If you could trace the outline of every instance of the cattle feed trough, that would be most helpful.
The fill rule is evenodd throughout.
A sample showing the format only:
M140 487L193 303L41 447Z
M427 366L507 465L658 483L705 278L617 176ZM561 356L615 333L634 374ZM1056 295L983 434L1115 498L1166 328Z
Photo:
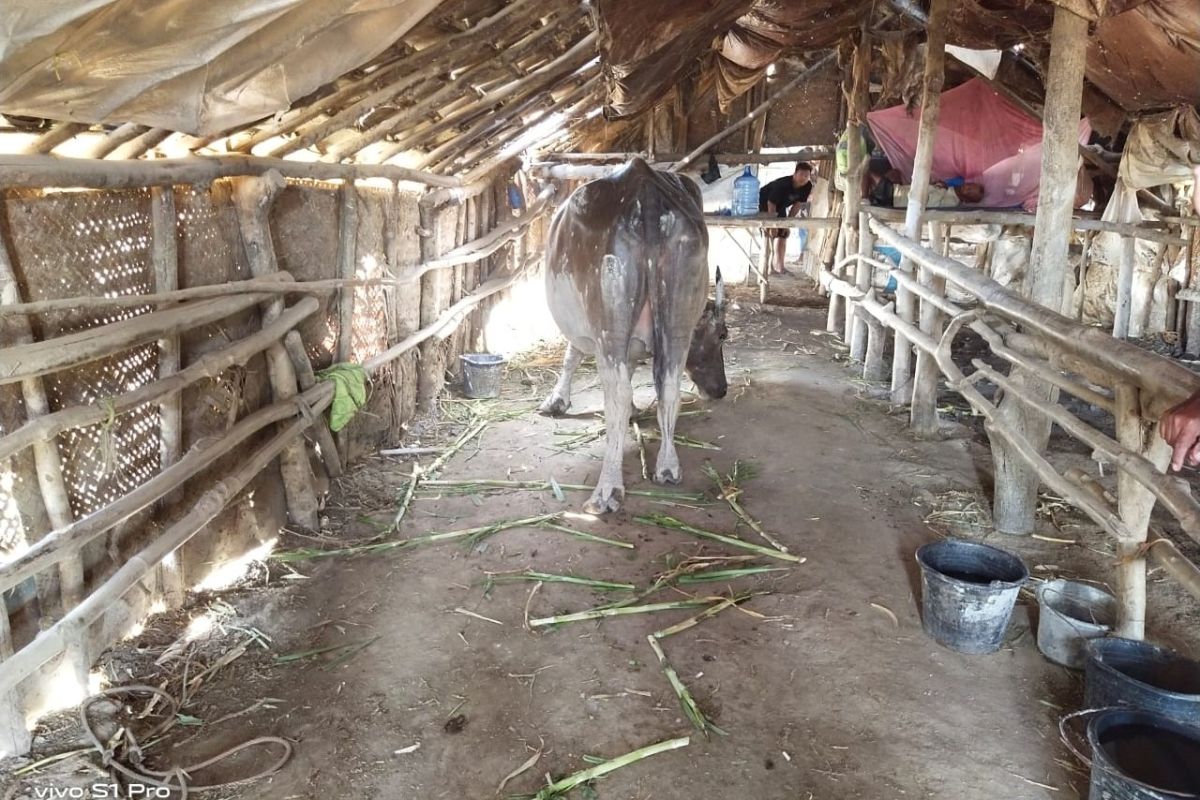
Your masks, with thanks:
M1163 414L1200 390L1200 373L1158 352L1200 354L1200 229L1187 186L1200 159L1200 13L1189 0L833 0L784 4L760 0L386 0L370 3L168 0L149 13L132 0L48 11L40 0L16 0L10 26L0 28L0 617L0 789L39 795L81 763L172 786L177 797L213 784L237 797L527 794L549 800L575 796L1010 797L1072 796L1086 780L1056 743L1058 718L1078 703L1078 681L1038 657L1022 601L1000 656L970 659L937 647L922 634L915 548L944 530L928 510L950 494L973 497L954 533L1021 553L1036 578L1071 577L1111 586L1119 604L1115 634L1197 652L1191 622L1200 607L1200 504L1158 432ZM1025 206L930 208L934 178L985 180L958 168L974 132L947 129L948 91L967 83L999 98L1038 131L1037 189ZM802 216L729 215L731 181L750 165L765 185L805 160L816 166ZM456 398L460 354L501 352L510 363L498 400ZM859 190L884 152L911 188L894 209ZM882 109L906 113L907 151L872 125ZM769 268L780 228L803 273L776 277ZM1082 211L1072 193L1088 185L1096 202ZM657 348L649 374L629 363Z

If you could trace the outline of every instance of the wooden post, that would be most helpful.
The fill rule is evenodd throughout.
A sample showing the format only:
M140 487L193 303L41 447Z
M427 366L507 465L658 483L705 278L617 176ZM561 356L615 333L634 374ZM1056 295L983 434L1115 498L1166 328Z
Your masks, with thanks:
M845 254L862 253L859 243L862 224L860 218L862 173L865 167L866 154L862 152L860 127L865 124L869 103L869 90L872 47L867 26L864 22L851 62L851 86L847 101L847 119L845 133L847 140L847 170L842 213L842 236ZM849 344L853 338L856 326L861 329L864 323L860 321L856 323L856 303L848 298L844 302L844 312L843 339ZM863 265L860 263L854 272L856 284ZM855 351L852 345L851 358Z
M1117 541L1118 571L1116 584L1119 604L1119 615L1116 634L1125 638L1142 639L1145 634L1146 588L1146 564L1144 554L1139 552L1147 539L1150 518L1156 499L1153 493L1124 470L1118 470L1118 506L1120 515L1132 537ZM1122 446L1145 457L1159 470L1164 470L1170 461L1171 449L1157 433L1157 426L1146 422L1141 413L1140 391L1131 385L1120 383L1115 386L1116 407L1114 413L1117 437Z
M433 409L444 382L445 360L445 351L441 341L432 338L421 345L418 381L417 406L420 411L427 412ZM450 281L451 277L445 269L428 272L421 280L420 324L422 328L434 323L449 305ZM423 199L419 206L420 231L421 241L420 250L422 262L431 260L441 253L443 248L442 217L448 212Z
M269 172L262 176L232 179L234 198L241 237L251 271L256 278L277 272L277 261L270 233L269 210L278 193L287 183L278 172ZM289 519L296 524L312 530L318 527L318 503L304 439L299 437L287 443L280 455L280 469ZM273 397L276 402L294 397L299 392L295 368L282 342L276 342L265 351ZM282 313L284 301L282 295L263 303L262 322L267 325Z
M0 695L0 757L27 753L32 743L32 734L26 724L23 704L17 691L13 690ZM9 658L15 653L7 610L0 606L0 663Z
M358 221L357 206L357 193L352 181L347 181L342 186L339 193L340 202L339 225L338 274L341 279L354 279L356 271L356 256ZM336 350L336 360L341 363L350 361L353 350L353 327L355 292L354 287L345 287L340 291L338 307L339 333Z
M935 438L938 432L937 393L941 373L933 356L920 350L917 354L916 372L913 388L913 401L910 410L910 420L914 434L919 438ZM920 329L934 340L941 340L945 318L940 309L931 302L924 300L920 303ZM938 222L929 222L931 249L941 252L948 246L947 224ZM946 280L923 268L920 270L921 282L940 297L945 297Z
M1078 280L1072 296L1071 315L1076 321L1081 319L1086 296L1086 282L1092 244L1096 235L1096 231L1085 231L1084 234L1079 267Z
M926 28L927 36L920 120L913 171L905 219L905 235L915 241L920 241L923 214L927 202L944 74L946 25L949 12L949 0L932 0ZM912 345L897 332L895 336L892 369L892 403L898 405L908 404L913 398ZM930 379L936 380L936 370L929 357L917 356L922 379L921 408L913 410L911 421L918 433L928 435L931 429L936 429L936 409L930 406ZM911 324L917 320L916 297L902 285L896 289L896 314ZM913 261L906 256L901 258L900 271L913 273ZM928 283L925 269L920 269L922 283Z
M849 337L850 357L858 361L864 361L868 347L868 323L863 315L856 313ZM858 217L859 226L858 241L858 253L861 259L869 258L873 254L875 237L870 228L869 213L860 211ZM872 292L872 277L874 273L874 267L865 261L861 260L856 264L855 287L866 293Z
M52 531L67 526L74 520L69 494L55 437L40 438L33 443L34 460L42 502ZM39 592L44 620L48 625L83 600L84 586L84 572L81 555L76 553L60 562L58 568L60 580L59 595L57 599ZM20 381L27 420L31 421L50 413L50 406L41 377L33 376ZM22 298L10 257L7 240L0 238L0 305L20 303ZM33 342L33 334L27 318L16 318L11 323L14 335L8 346Z
M171 291L179 289L179 271L177 241L177 222L174 190L172 186L156 186L151 188L151 244L156 292ZM168 468L180 459L183 440L182 393L176 390L159 400L160 435L160 470ZM177 607L183 602L186 586L182 561L174 555L159 565L158 578L163 600L169 608ZM158 373L160 379L176 374L181 367L180 337L176 334L161 338L158 343L159 354ZM163 510L178 501L182 494L179 489L163 497L158 505ZM159 309L166 309L171 304L160 304Z
M1132 305L1132 292L1134 273L1134 266L1136 251L1136 239L1123 236L1121 240L1121 247L1118 271L1116 283L1117 293L1112 333L1114 337L1123 339L1129 337Z
M1056 4L1052 31L1044 110L1043 157L1033 243L1026 279L1029 299L1058 312L1063 309L1062 286L1072 228L1072 210L1077 168L1078 136L1088 35L1088 20ZM998 437L991 437L995 482L993 513L996 530L1012 534L1028 534L1034 530L1037 492L1040 481L1037 474L1008 443ZM1044 449L1049 437L1050 423L1044 416L1030 412L1015 398L1006 396L1000 403L997 417L1009 427L1015 427L1035 448ZM1057 399L1057 388L1014 367L1013 378L1035 399L1049 402Z

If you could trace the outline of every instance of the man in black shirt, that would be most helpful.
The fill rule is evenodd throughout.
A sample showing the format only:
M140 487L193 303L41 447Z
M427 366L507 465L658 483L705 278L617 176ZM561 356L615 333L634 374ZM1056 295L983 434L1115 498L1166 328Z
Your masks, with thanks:
M798 216L805 208L813 187L811 179L813 168L809 162L798 162L793 174L772 181L761 188L759 198L759 213L769 213L781 218ZM784 263L787 239L790 231L786 228L768 228L764 230L768 241L773 241L774 255L770 268L771 274L785 274Z

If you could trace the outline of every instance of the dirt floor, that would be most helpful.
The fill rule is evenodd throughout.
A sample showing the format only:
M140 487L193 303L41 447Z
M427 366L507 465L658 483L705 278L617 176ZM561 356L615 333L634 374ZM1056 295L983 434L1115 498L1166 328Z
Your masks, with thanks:
M580 798L753 798L760 800L1085 797L1088 779L1059 741L1057 718L1081 704L1082 677L1042 659L1035 646L1033 596L1023 593L1004 647L992 656L964 656L939 646L921 632L916 547L941 535L984 539L1020 552L1036 577L1107 578L1111 553L1098 534L1050 497L1042 505L1046 535L1078 543L1002 537L986 525L986 452L972 425L950 424L942 441L918 442L844 362L844 348L824 331L824 312L808 290L784 280L775 285L796 302L759 307L743 289L730 316L729 397L687 405L679 433L719 449L681 448L685 493L709 493L705 500L629 496L626 510L604 521L565 520L573 528L633 545L627 549L542 527L520 527L480 539L258 565L238 589L198 598L189 609L152 620L141 634L104 657L110 681L196 685L179 726L147 754L152 763L193 763L250 737L273 734L295 742L295 757L273 778L205 797L276 798L480 798L496 796L503 778L529 763L498 794L534 794L547 782L589 767L586 757L611 758L680 736L691 744L624 767L571 795ZM603 441L592 437L602 405L594 370L580 369L570 417L553 421L530 413L554 378L552 351L512 367L500 402L443 404L440 417L415 430L404 445L446 444L473 419L493 420L451 459L441 477L588 484L597 476ZM753 597L661 642L667 659L702 711L725 735L701 736L685 717L646 636L698 613L693 608L531 628L530 621L617 601L631 594L560 583L488 581L489 574L533 570L646 586L687 558L747 555L734 547L637 522L635 516L658 513L762 543L712 492L703 464L727 474L739 460L758 473L742 482L741 504L803 564L762 557L752 563L788 569L728 581L667 587L641 603L753 592ZM409 460L379 457L357 466L328 500L326 529L317 536L282 535L279 550L343 548L580 509L587 494L566 490L487 492L481 487L417 494L397 533L388 533L413 465ZM1150 636L1193 652L1195 644L1168 635L1194 625L1196 609L1161 580L1153 579ZM10 781L8 797L40 797L38 787L93 783L102 773L78 756ZM35 758L81 746L73 714L44 721ZM193 775L193 782L232 780L272 760L262 753ZM633 441L624 464L628 490L659 490L641 477ZM188 620L206 613L216 619L210 630L187 642ZM639 408L650 404L649 369L637 372Z

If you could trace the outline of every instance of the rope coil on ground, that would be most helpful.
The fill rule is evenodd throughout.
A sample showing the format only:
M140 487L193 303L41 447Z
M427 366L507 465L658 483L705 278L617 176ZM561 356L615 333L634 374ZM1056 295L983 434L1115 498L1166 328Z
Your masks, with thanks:
M122 727L117 734L125 740L124 748L129 761L135 766L124 763L117 755L118 743L110 747L102 743L92 726L88 714L92 705L104 699L131 694L151 694L165 700L170 710L166 719L150 731L148 739L163 734L177 724L177 715L180 705L176 698L164 690L154 686L143 684L132 684L103 690L86 698L80 705L80 721L89 741L99 754L103 765L129 779L143 784L179 791L181 800L186 800L191 792L200 792L231 788L251 783L277 773L292 756L293 745L282 737L260 736L231 747L204 761L182 766L178 765L164 771L148 769L142 765L143 751L138 741L127 728ZM250 776L236 780L210 784L190 785L187 781L192 773L212 766L240 752L261 745L279 745L283 751L281 757L268 767Z

